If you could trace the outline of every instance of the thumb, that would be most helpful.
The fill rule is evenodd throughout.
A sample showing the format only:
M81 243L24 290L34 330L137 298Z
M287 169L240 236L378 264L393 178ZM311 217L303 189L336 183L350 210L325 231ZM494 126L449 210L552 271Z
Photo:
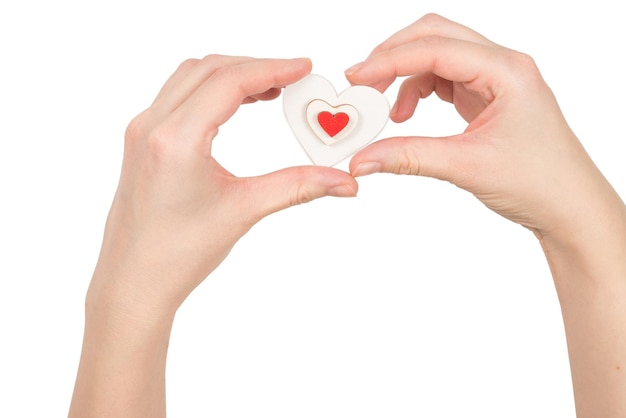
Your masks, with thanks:
M274 212L296 205L308 202L325 196L346 197L355 197L358 189L358 185L355 179L347 173L333 168L312 166L302 166L283 169L275 172L260 176L241 179L246 182L246 199L251 207L260 219Z
M462 183L462 178L469 173L464 168L468 161L472 161L471 154L476 151L469 140L462 135L447 137L436 138L428 137L396 137L380 140L368 146L353 156L349 166L351 174L355 177L381 172L400 174L407 174L431 177L457 184Z

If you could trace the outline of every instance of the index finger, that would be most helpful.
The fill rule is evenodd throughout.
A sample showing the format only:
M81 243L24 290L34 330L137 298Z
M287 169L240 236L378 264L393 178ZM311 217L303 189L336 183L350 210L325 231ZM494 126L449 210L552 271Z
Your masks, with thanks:
M203 140L214 135L219 127L231 117L239 107L247 98L257 96L277 88L283 87L299 80L309 73L311 69L311 62L307 59L259 59L222 67L218 69L183 103L176 109L173 115L184 131L185 137Z
M511 81L511 75L519 72L518 65L521 60L517 57L522 55L498 46L485 45L463 40L434 36L430 36L378 53L365 61L351 68L346 74L351 83L370 85L398 77L432 73L439 77L450 81L465 83L467 87L474 91L481 93L486 100L491 101L498 90Z
M369 58L381 52L389 50L404 44L412 42L426 37L435 36L464 40L485 45L495 45L494 43L482 35L466 26L450 20L434 13L430 13L425 15L410 25L397 32L373 49L369 56Z

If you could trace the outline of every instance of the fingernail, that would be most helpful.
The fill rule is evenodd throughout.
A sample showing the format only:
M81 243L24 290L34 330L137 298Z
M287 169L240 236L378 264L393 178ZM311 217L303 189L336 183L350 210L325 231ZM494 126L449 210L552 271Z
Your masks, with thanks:
M397 101L396 101L391 109L389 113L391 115L389 116L396 115L394 114L398 111L399 105Z
M365 65L364 64L363 62L359 63L358 63L352 66L346 70L344 71L345 75L349 76L355 73L361 68Z
M299 57L297 58L293 58L290 60L295 61L301 61L309 63L311 63L311 59L307 57Z
M363 176L371 174L380 172L382 169L382 164L378 162L365 162L360 164L356 167L352 173L353 177Z
M353 188L348 185L339 185L341 186L336 186L328 190L328 194L329 196L340 197L354 197L356 196L356 192Z

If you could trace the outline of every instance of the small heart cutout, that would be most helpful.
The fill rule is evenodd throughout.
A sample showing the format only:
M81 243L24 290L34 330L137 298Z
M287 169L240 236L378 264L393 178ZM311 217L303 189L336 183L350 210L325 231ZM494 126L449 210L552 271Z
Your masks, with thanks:
M283 103L285 115L292 130L314 164L332 166L359 150L376 137L385 125L389 115L389 104L383 94L368 86L351 86L338 95L329 81L317 75L309 75L298 82L286 87L283 94Z
M349 117L346 113L340 112L333 114L327 111L323 111L318 114L317 119L319 123L322 128L330 137L334 137L338 133L345 128L349 121Z

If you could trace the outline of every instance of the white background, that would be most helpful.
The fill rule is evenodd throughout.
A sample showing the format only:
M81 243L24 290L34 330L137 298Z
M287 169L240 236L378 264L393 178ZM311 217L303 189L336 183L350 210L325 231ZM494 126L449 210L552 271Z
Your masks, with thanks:
M533 234L487 210L469 194L449 184L425 178L378 175L361 179L357 199L323 199L269 216L240 241L225 262L189 297L175 321L168 364L168 414L173 417L459 417L573 417L574 411L567 356L558 303L547 266ZM0 8L0 417L66 416L81 347L84 295L98 253L104 220L118 179L124 129L132 117L147 107L164 81L183 59L214 53L275 57L309 56L314 61L314 72L331 80L339 91L348 86L342 70L363 59L376 44L428 12L436 12L472 27L498 43L532 54L556 94L565 115L593 158L623 198L626 194L626 171L624 167L625 27L619 2L599 0L558 8L545 1L337 1L295 2L261 1L91 2L41 1L3 2ZM280 100L245 107L221 129L215 150L221 162L237 175L259 174L309 162L284 120ZM388 124L380 137L398 134L444 135L463 131L464 125L451 106L430 98L421 103L413 120L401 125ZM393 103L396 85L385 94Z

